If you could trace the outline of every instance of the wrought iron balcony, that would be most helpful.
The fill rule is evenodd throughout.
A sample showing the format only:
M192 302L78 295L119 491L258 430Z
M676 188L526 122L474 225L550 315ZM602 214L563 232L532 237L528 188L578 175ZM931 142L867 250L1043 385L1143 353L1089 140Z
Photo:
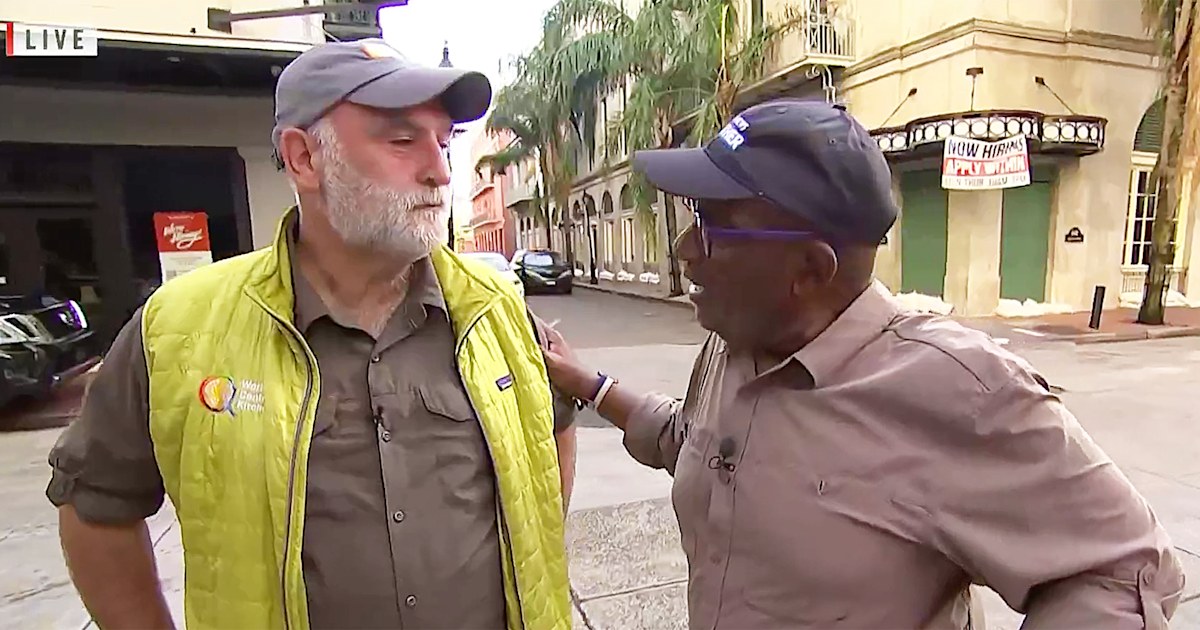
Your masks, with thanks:
M979 111L951 113L917 119L902 126L875 129L870 132L882 151L890 158L916 157L940 151L946 138L953 136L993 141L1021 134L1026 135L1032 143L1030 150L1039 153L1055 153L1081 156L1096 153L1103 149L1106 131L1106 119L1100 117L1079 115L1047 115L1036 111L1014 110L985 110Z

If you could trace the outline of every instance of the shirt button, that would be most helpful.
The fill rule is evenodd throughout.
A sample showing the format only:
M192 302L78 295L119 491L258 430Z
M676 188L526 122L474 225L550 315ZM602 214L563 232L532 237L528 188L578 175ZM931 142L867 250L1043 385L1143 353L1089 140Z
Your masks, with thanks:
M402 510L399 510L393 513L393 520L398 523L403 522L406 516Z
M372 363L376 363L380 362L381 358L379 354L375 354L370 359Z
M391 432L386 430L382 432L381 438L383 442L390 442L391 438Z
M406 598L405 603L407 607L412 608L416 606L417 602L417 597L414 595L410 595Z

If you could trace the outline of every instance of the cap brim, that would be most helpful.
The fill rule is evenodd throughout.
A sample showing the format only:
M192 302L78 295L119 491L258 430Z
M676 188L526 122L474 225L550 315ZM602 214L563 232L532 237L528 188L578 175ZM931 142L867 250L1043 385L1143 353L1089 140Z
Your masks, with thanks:
M484 116L490 105L492 94L492 87L487 77L479 72L449 68L405 68L382 76L360 87L346 97L347 101L370 107L395 109L415 106L435 99L440 100L447 113L456 124L471 122Z
M662 191L676 196L698 199L742 199L756 197L755 193L746 188L717 167L702 148L662 149L636 151L633 158L634 168L644 174L651 184Z

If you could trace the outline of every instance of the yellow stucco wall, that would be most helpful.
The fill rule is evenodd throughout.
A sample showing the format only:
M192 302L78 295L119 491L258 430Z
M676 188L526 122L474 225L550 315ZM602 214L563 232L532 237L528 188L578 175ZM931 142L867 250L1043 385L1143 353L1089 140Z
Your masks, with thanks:
M1140 119L1154 99L1159 79L1150 54L1135 38L1142 33L1135 3L1089 0L1070 2L1013 0L1009 2L944 2L933 0L883 2L855 1L860 61L846 71L841 93L854 115L869 128L901 125L918 118L970 110L972 81L965 73L970 66L984 68L975 85L974 109L1026 109L1054 115L1074 112L1108 119L1105 148L1097 155L1059 160L1059 177L1054 187L1046 301L1081 308L1089 306L1094 285L1107 285L1110 307L1116 304L1122 279L1120 268L1125 231L1132 141ZM999 192L993 193L950 193L946 299L964 314L989 314L998 302ZM891 286L899 285L898 229L881 252L879 274ZM1086 234L1084 243L1063 243L1066 231L1077 226ZM895 163L893 169L937 168L936 161L923 164ZM1065 103L1065 107L1051 91L1033 80L1040 76ZM904 99L912 87L918 94Z

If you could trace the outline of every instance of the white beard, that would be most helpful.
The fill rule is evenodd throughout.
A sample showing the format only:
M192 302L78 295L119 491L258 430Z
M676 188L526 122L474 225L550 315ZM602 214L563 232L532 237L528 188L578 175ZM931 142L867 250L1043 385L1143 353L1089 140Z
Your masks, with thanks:
M449 214L447 203L448 187L426 188L406 192L393 189L364 177L344 159L338 144L326 142L323 149L326 165L322 178L322 190L330 225L348 245L390 256L396 256L416 260L428 255L446 236Z

